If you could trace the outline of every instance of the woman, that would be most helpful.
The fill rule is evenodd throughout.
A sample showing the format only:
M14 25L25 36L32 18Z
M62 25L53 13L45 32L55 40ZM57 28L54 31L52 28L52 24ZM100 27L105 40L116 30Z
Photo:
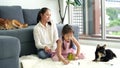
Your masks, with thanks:
M55 50L57 46L56 42L58 39L58 33L56 25L52 22L51 22L50 18L51 16L50 9L49 9L45 7L41 9L38 14L37 20L38 24L34 27L33 33L35 42L35 45L38 50L38 57L42 59L45 59L51 57L51 52L52 54Z

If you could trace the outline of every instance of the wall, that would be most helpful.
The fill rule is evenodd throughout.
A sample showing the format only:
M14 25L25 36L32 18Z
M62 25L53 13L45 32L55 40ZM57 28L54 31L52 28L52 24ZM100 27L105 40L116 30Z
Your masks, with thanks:
M22 8L27 9L35 9L39 8L46 7L50 8L52 12L52 18L55 23L61 22L60 21L59 13L58 4L58 0L0 0L0 7L2 5L3 7L3 5L7 6L5 5L9 6L16 5L20 5Z
M62 18L64 16L66 4L66 0L56 0L61 2L60 3L61 12ZM67 9L63 23L64 24L68 24L68 9ZM62 21L59 21L59 23L62 23ZM59 9L58 8L58 10L59 10Z

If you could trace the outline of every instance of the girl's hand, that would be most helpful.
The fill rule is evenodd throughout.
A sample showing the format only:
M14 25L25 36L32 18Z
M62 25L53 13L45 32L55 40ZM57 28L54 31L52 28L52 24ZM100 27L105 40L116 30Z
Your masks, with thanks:
M68 60L66 60L62 62L66 65L70 63L70 61Z
M78 60L78 56L75 56L75 60Z
M45 52L51 53L51 49L46 46L45 46L44 50L45 48Z

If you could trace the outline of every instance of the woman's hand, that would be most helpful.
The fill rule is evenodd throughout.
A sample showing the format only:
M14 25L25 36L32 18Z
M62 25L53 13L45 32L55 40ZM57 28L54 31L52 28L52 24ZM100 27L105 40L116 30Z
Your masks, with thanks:
M50 53L51 53L51 49L46 46L45 46L44 50L45 48L45 52Z

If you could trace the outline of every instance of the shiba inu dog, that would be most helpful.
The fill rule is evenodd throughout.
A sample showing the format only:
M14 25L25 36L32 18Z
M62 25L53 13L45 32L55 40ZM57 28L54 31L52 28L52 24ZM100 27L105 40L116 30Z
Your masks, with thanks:
M12 29L25 28L29 25L27 24L23 24L17 20L14 19L12 20L0 18L0 30L8 30Z
M113 53L113 51L109 49L105 49L106 45L105 43L103 46L101 46L98 44L96 48L95 55L95 59L92 61L99 61L106 62L114 58L115 57L116 57L115 53Z

